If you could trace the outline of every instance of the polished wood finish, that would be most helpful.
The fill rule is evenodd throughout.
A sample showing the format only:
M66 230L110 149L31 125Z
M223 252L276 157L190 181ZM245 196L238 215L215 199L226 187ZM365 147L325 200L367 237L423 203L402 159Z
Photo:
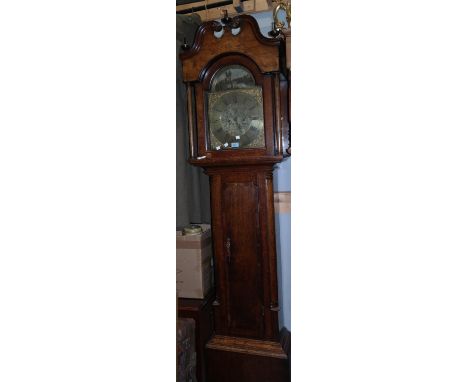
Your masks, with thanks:
M269 356L263 356L251 354L241 353L231 350L207 349L207 377L209 382L284 382L290 380L287 359L281 359Z
M226 160L232 163L237 160L243 160L249 157L256 158L263 156L271 157L281 152L275 149L276 138L274 137L278 124L274 106L280 102L279 95L274 92L274 79L272 75L268 74L265 75L260 72L254 61L247 57L236 53L228 56L221 57L215 62L209 65L204 72L203 82L195 83L197 106L198 146L198 157L202 157L206 156L211 160ZM208 149L207 140L208 133L206 127L208 123L204 100L206 94L209 90L209 86L213 77L221 67L233 64L238 64L243 66L250 70L254 77L257 86L262 87L264 104L264 108L263 112L264 120L265 147L246 150L223 150L215 151ZM279 156L278 160L281 160L283 156Z
M280 340L281 346L283 350L287 356L288 362L288 379L286 380L290 381L291 379L291 333L287 328L283 327L280 333Z
M276 258L272 172L272 165L262 165L230 168L222 167L210 167L206 171L210 177L211 191L213 246L215 257L216 304L214 309L216 334L242 336L261 339L278 340L278 310Z
M192 299L178 298L178 313L179 317L190 318L194 319L195 323L195 344L197 361L196 366L197 382L203 382L207 381L206 372L206 352L205 347L207 343L211 338L213 334L213 311L212 304L214 300L214 290L204 299Z
M281 382L290 381L289 350L290 343L289 332L287 330L281 332L285 336L280 338L280 341L261 341L249 339L215 335L208 343L206 347L207 363L207 371L208 381L216 382L220 381L227 382L256 382L260 381L277 382ZM230 366L228 369L226 365Z
M196 131L197 138L193 140L196 146L191 159L192 164L204 167L215 165L228 165L245 164L250 158L252 163L258 163L264 161L270 163L277 163L283 159L283 141L282 132L287 110L283 105L286 101L284 97L285 88L280 82L280 78L285 78L284 60L281 55L284 51L284 42L280 39L273 39L265 38L261 33L255 19L250 16L243 15L238 17L240 25L238 34L234 35L228 27L223 28L221 24L216 22L208 22L201 25L198 30L191 48L181 53L183 77L188 87L194 87L195 116L189 128L192 133ZM265 147L245 150L211 150L208 146L207 117L205 99L213 77L223 67L235 64L241 65L247 68L253 75L256 85L262 88L264 106L263 115L264 119ZM220 38L214 37L214 32L220 30L224 32Z
M243 354L248 354L272 357L272 358L287 359L287 355L283 350L279 342L266 341L262 341L245 338L240 338L236 337L215 335L207 345L207 349L228 350L237 352Z
M222 178L221 195L223 212L221 216L222 222L224 262L220 262L225 278L227 282L223 300L217 295L217 309L227 308L226 321L217 326L217 333L225 332L234 335L263 338L264 327L262 317L264 308L263 304L261 272L261 254L257 249L258 240L257 233L259 228L258 224L259 212L257 207L258 195L254 174L249 172L239 176L229 176Z
M284 156L283 148L285 120L289 121L286 104L288 90L284 68L284 42L278 39L269 39L262 36L255 19L249 16L239 16L240 30L236 36L231 33L231 27L212 22L202 24L197 33L192 47L180 55L183 65L184 81L194 88L195 118L195 155L188 161L193 165L202 167L210 179L211 219L215 273L215 298L213 302L214 326L215 337L206 344L208 382L287 381L289 373L287 355L282 346L278 320L278 294L273 182L273 168ZM230 65L243 65L253 74L256 86L262 86L265 147L252 149L234 149L212 150L208 144L208 123L206 115L206 99L213 76L222 68ZM220 30L224 32L221 38L214 37L214 32Z
M241 29L240 33L236 35L232 34L230 30L224 30L221 38L216 37L214 33L223 29L218 22L211 22L203 23L200 27L191 48L180 55L180 59L188 63L183 66L183 80L187 82L200 80L203 75L208 63L216 60L219 56L229 52L234 52L245 55L255 61L262 73L274 72L279 70L280 60L278 52L281 40L265 38L261 33L256 20L250 16L243 15L238 17L241 21Z

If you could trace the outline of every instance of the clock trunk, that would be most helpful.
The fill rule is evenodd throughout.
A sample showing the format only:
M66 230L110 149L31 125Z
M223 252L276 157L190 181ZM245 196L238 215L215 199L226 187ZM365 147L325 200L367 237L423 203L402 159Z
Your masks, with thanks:
M272 340L278 338L278 315L275 234L273 208L272 165L265 166L249 166L237 168L225 167L210 168L207 172L210 177L211 192L213 239L215 258L215 280L217 287L217 292L214 306L215 330L217 334Z

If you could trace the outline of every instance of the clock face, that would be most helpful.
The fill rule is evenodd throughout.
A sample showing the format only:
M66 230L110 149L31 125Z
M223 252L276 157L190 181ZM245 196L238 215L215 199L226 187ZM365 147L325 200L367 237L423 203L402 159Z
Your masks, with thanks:
M208 111L210 135L210 148L213 150L231 148L257 148L265 146L264 139L263 106L261 88L256 87L249 89L239 89L228 91L210 93L208 97L208 102L209 106Z
M220 70L214 77L210 91L207 95L207 111L209 136L208 149L215 150L257 148L265 148L262 87L256 85L253 77L247 69L239 65L231 65Z

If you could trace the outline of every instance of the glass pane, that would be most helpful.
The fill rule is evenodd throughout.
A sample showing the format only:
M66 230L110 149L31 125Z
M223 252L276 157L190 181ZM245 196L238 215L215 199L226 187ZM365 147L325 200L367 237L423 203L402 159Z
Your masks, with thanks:
M212 81L211 88L212 91L219 91L231 89L246 88L255 86L255 81L251 73L245 68L239 65L233 65L220 69L219 71L214 77Z
M245 68L239 65L232 65L219 70L212 80L211 91L207 93L208 115L209 141L208 148L212 150L219 150L249 148L261 148L265 146L264 137L263 100L262 88L256 85L252 74Z

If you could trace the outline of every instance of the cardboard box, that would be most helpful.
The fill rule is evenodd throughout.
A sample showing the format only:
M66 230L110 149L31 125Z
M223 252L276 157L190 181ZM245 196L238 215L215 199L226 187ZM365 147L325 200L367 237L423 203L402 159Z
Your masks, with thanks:
M183 235L181 231L177 231L176 242L176 264L177 270L176 281L178 296L182 298L194 298L203 299L208 293L213 285L212 255L211 234L210 225L201 225L203 229L202 234L192 235Z

